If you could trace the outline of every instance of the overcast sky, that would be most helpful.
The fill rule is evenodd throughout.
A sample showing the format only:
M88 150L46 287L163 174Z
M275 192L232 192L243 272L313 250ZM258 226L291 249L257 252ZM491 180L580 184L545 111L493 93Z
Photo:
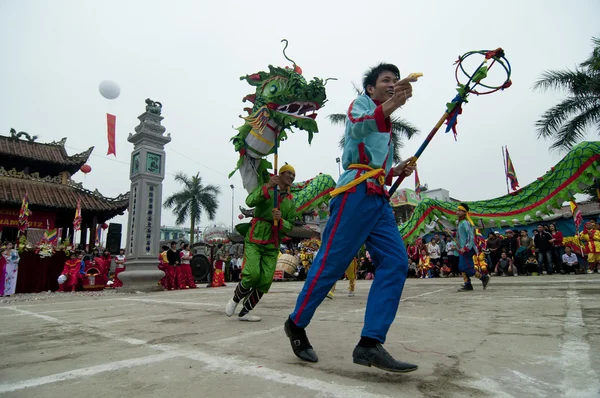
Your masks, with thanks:
M146 97L163 103L163 124L173 139L167 146L165 196L180 188L173 180L175 172L200 173L204 182L222 187L216 222L231 225L231 184L235 184L235 221L246 196L239 175L226 179L238 159L229 140L236 132L231 126L241 126L242 97L255 91L238 77L266 69L268 65L289 66L282 54L281 38L289 39L288 56L301 66L305 77L338 78L327 84L328 101L317 118L320 130L309 147L306 134L298 130L280 149L280 160L296 166L297 181L309 179L320 172L337 177L338 141L343 128L331 125L324 116L345 111L354 97L352 83L359 85L365 69L382 61L398 64L403 76L415 71L425 74L414 86L414 96L398 114L420 128L421 134L404 145L403 158L412 155L455 95L454 62L460 54L473 50L503 47L513 68L512 88L489 96L471 97L458 121L458 142L442 131L435 138L418 162L420 180L431 188L446 188L452 197L464 200L482 200L506 194L501 145L508 145L521 187L532 182L565 156L547 151L551 143L535 139L534 124L543 112L561 99L563 94L532 92L532 84L546 70L573 68L591 53L591 37L599 34L600 3L596 0L560 1L412 1L257 1L62 1L0 0L0 134L7 135L10 128L38 135L40 143L66 138L70 155L95 145L90 161L92 173L74 176L88 188L112 197L129 190L128 167L132 145L126 141L144 110ZM106 112L117 115L117 156L106 156ZM103 80L113 80L121 86L121 97L111 101L100 96L97 85ZM162 225L174 225L174 215L163 209ZM415 188L412 177L403 183L403 187ZM111 220L127 224L126 215ZM208 219L202 218L202 227L209 225Z

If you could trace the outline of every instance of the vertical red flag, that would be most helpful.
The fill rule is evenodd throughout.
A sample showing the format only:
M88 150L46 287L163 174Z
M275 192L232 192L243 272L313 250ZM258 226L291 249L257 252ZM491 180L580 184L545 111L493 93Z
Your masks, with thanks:
M507 147L505 147L506 159L506 175L510 181L511 189L516 191L519 187L519 185L514 166L511 159L510 158Z
M116 132L116 116L111 114L107 114L107 126L108 132L107 136L108 140L108 148L107 155L113 154L116 158L115 130Z
M19 213L18 224L20 233L25 233L29 227L28 218L31 214L31 213L28 207L29 206L28 193L26 192L22 201L22 205L20 210Z
M77 202L77 207L75 213L75 217L73 222L74 228L75 231L79 231L81 228L82 217L81 216L81 202L79 198Z

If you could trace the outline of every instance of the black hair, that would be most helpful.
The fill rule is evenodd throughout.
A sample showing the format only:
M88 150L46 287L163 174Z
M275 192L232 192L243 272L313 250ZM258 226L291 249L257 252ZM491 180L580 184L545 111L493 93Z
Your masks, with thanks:
M368 94L367 87L371 86L375 87L378 78L381 73L388 71L396 75L399 80L400 78L400 73L398 67L392 64L382 63L376 66L369 69L365 74L363 78L363 86L364 94Z
M163 251L169 250L169 247L165 245L163 245L162 248Z
M463 203L461 203L460 202L459 207L465 207L463 208L467 211L465 212L469 212L469 208L467 204Z
M189 245L188 243L183 243L183 249L187 249Z
M170 246L176 245L178 243L176 241L172 241L170 244Z

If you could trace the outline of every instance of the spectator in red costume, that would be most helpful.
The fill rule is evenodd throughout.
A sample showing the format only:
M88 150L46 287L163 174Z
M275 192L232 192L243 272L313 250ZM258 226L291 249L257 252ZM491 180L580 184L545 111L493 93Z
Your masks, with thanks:
M66 261L63 270L58 278L59 287L58 291L62 292L65 291L76 291L78 283L81 277L80 271L81 265L81 260L77 259L77 253L73 252L70 255L70 259Z

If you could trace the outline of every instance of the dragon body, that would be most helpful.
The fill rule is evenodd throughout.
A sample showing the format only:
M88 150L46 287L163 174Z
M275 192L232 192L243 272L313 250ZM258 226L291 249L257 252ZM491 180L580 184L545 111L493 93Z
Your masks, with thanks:
M545 216L554 215L553 209L559 209L565 201L572 200L575 194L580 193L587 187L594 185L596 179L600 179L600 142L583 142L574 147L564 158L544 175L532 183L516 191L504 196L490 200L467 202L470 210L470 215L477 228L493 228L518 224L524 225L539 221L544 221ZM458 206L458 202L449 202L426 198L418 204L409 220L398 227L403 237L405 242L414 242L418 237L434 230L439 222L446 228L453 229L457 221L456 211Z

